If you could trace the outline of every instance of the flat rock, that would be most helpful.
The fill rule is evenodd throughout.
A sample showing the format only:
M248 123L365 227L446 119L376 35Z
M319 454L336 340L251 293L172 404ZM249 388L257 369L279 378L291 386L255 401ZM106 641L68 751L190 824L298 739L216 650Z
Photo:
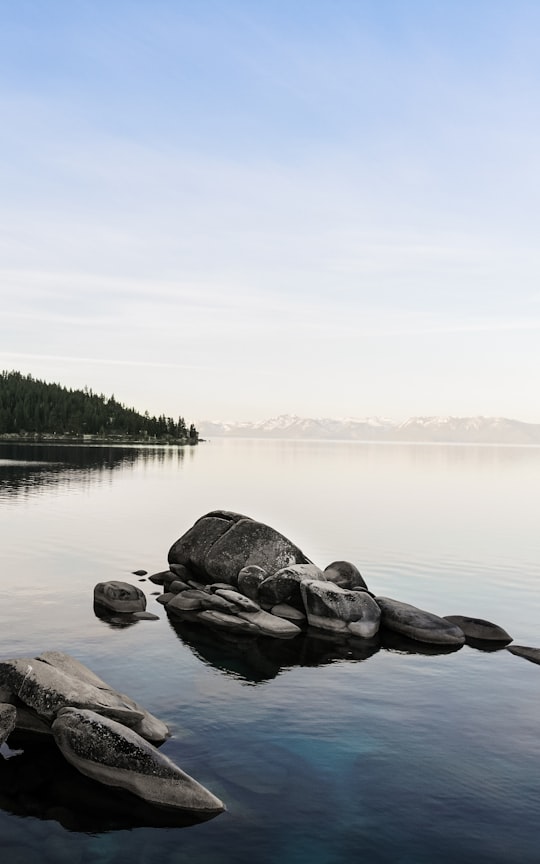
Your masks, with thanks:
M466 637L474 640L499 642L505 644L512 641L512 637L501 627L486 620L464 616L454 616L444 616L444 619L456 625L462 630Z
M320 629L351 633L361 638L371 638L376 634L379 628L381 613L377 604L367 592L350 590L343 588L331 581L305 580L300 587L309 625Z
M219 799L133 731L111 719L101 716L92 711L68 707L62 710L53 724L53 733L56 743L67 760L80 772L105 785L123 788L152 804L163 807L185 810L206 815L216 814L224 810L224 805Z
M166 592L157 596L156 597L156 601L163 605L168 605L171 600L177 595L171 592Z
M197 611L209 608L210 604L210 595L197 589L191 588L173 596L167 605L168 610L183 612L186 611Z
M511 646L507 646L506 650L513 654L524 658L536 664L540 664L540 649L526 646L513 645Z
M135 571L132 571L132 574L138 576L142 577L147 575L148 571L147 571L143 569L139 569Z
M184 591L189 590L190 585L186 583L181 580L175 578L173 581L168 584L167 588L169 593L176 594L180 593Z
M465 641L465 635L460 627L434 614L403 602L384 597L376 597L375 601L381 610L381 625L418 641L435 644L462 645Z
M290 605L283 603L273 606L270 611L272 615L300 624L302 622L306 621L306 614L300 610Z
M117 612L129 613L127 612L144 611L146 608L146 598L141 589L131 584L114 580L111 581L99 583L94 587L94 601L102 606Z
M270 575L260 584L258 593L260 604L266 608L271 608L276 605L284 602L303 610L303 601L300 589L302 582L309 580L325 581L326 578L320 568L313 564L299 564L285 567Z
M343 588L347 589L358 588L362 588L367 590L367 586L357 567L350 562L344 561L334 561L324 569L324 574L327 580L333 582Z
M17 717L17 711L15 706L9 703L0 703L0 745L4 743L15 728Z
M132 617L137 620L160 620L158 616L154 614L147 611L136 612L132 613Z
M216 591L216 595L223 598L236 606L246 611L256 612L260 610L259 605L252 600L241 593L230 589L221 589L221 588Z
M243 619L256 626L262 634L272 636L278 638L289 638L298 635L303 631L294 623L276 616L266 611L261 610L256 612L239 611L238 617Z
M238 616L213 610L205 610L197 614L197 620L220 629L229 630L232 632L256 634L261 633L257 625Z

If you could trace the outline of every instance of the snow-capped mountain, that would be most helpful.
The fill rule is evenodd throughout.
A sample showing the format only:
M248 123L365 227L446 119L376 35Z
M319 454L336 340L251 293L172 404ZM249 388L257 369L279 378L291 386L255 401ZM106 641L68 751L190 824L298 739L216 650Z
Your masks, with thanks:
M521 444L540 445L540 424L533 424L505 418L473 417L414 417L400 423L385 418L371 417L360 419L303 418L296 415L281 415L265 421L200 421L197 425L201 436L208 439L214 437L284 438L293 439L418 442L462 443Z

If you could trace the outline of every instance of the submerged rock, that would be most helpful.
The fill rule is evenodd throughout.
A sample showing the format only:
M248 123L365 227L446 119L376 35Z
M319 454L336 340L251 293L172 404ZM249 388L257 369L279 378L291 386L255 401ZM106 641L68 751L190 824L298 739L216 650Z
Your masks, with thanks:
M239 572L247 566L256 565L272 573L288 565L298 563L310 563L301 550L285 537L270 527L240 514L226 511L212 511L201 518L171 546L168 558L170 567L183 565L203 576L209 577L207 581L222 581L236 587Z
M224 805L219 799L133 731L119 723L89 710L68 707L61 710L52 727L56 743L67 760L82 773L101 783L122 788L157 806L185 810L206 815L218 814L224 810Z
M98 583L94 589L94 601L103 606L114 611L127 613L138 611L144 611L146 608L146 598L141 589L128 583L113 580L106 582Z
M382 612L381 625L416 640L428 643L462 645L465 641L465 636L462 630L456 625L434 614L403 602L384 597L376 597L375 600Z
M463 632L467 639L482 641L498 642L504 644L511 642L512 638L503 628L486 620L464 616L454 616L444 616L444 619L458 626Z
M341 587L333 582L313 580L305 580L300 587L309 624L317 628L337 632L349 632L361 638L371 638L378 632L381 615L380 608L367 592L348 590Z

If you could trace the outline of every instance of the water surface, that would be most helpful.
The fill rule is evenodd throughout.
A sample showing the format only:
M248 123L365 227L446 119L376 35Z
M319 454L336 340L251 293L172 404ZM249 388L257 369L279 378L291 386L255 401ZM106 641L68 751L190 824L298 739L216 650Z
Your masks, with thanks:
M295 541L320 566L342 558L355 562L372 590L437 612L488 618L505 627L519 644L539 645L540 448L216 440L195 448L139 448L0 446L0 518L2 549L0 592L0 657L23 656L54 648L70 652L119 689L130 694L171 725L173 736L162 749L227 803L227 812L208 823L182 828L155 827L105 807L43 748L0 766L0 848L8 862L155 862L337 864L362 858L371 862L526 864L538 861L540 792L539 667L504 651L488 653L468 647L442 654L402 640L342 645L316 635L283 642L262 639L250 643L218 640L207 630L169 620L154 596L155 586L131 574L140 567L152 572L165 568L168 548L200 515L214 508L234 509L269 523ZM160 620L121 628L95 615L91 598L95 582L120 578L141 586Z

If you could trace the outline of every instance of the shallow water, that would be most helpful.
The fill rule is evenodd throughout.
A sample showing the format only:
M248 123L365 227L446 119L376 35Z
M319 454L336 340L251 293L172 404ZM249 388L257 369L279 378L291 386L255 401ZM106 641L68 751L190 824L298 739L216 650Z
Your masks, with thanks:
M355 561L372 590L443 614L464 614L491 619L507 629L519 644L539 645L540 448L216 440L193 448L121 448L0 445L0 518L2 549L0 592L0 657L23 656L54 648L72 653L113 685L137 699L171 726L173 735L162 750L227 803L227 812L209 822L184 828L153 827L139 814L118 812L54 760L56 753L27 751L0 766L0 849L5 862L151 862L336 864L361 858L370 862L530 864L539 860L540 757L539 708L540 668L503 650L489 654L466 646L452 653L435 653L405 640L344 645L312 636L281 642L263 639L254 644L219 640L195 625L171 623L154 596L157 587L130 574L140 567L152 572L165 568L168 548L203 512L218 508L238 510L275 526L322 566L341 558ZM93 585L107 579L124 579L142 587L159 619L120 628L95 616L92 602Z

